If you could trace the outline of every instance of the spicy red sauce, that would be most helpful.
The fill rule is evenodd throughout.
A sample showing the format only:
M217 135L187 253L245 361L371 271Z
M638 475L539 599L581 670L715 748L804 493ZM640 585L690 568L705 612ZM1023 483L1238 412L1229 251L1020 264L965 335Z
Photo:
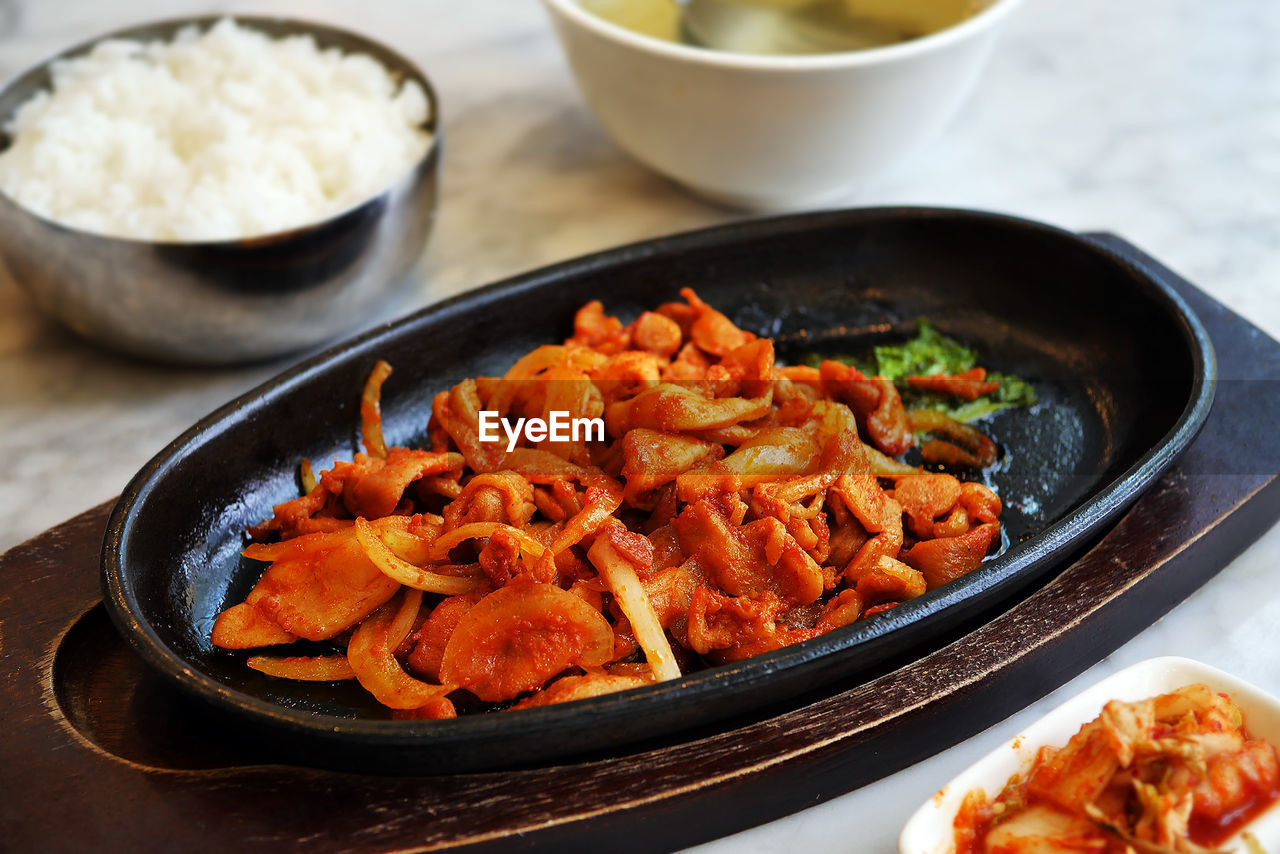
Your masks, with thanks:
M1245 827L1280 798L1280 781L1273 780L1269 786L1260 786L1250 781L1246 798L1233 805L1232 809L1218 816L1211 816L1193 811L1188 824L1188 838L1196 844L1211 848L1217 847Z

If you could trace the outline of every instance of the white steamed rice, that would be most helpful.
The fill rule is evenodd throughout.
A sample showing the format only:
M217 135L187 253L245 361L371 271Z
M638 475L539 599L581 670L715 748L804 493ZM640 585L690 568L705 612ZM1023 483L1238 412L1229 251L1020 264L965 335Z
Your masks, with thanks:
M50 219L88 231L130 238L170 241L210 241L259 236L319 221L380 192L411 169L431 142L421 127L430 110L424 91L412 80L401 85L371 56L319 49L311 37L273 38L225 19L205 32L186 29L171 42L102 41L85 56L55 64L53 93L41 92L24 104L6 129L14 143L0 157L0 189L22 205Z

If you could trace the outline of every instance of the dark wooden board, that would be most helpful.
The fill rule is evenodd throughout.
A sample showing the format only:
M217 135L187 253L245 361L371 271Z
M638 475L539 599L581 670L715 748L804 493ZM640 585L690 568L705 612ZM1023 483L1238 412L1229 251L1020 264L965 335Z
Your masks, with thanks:
M680 740L573 764L500 773L407 778L352 775L271 763L270 745L246 744L232 724L176 695L136 659L115 634L98 603L98 554L108 506L94 509L0 556L0 692L6 723L0 733L0 848L18 851L150 850L329 851L439 850L468 846L517 850L662 850L704 841L788 814L868 783L950 746L1063 684L1149 625L1217 572L1280 517L1280 454L1271 435L1280 413L1280 345L1188 284L1179 288L1214 337L1222 379L1211 420L1188 454L1093 547L1009 610L869 679ZM1135 264L1150 264L1139 253L1127 252ZM1115 238L1098 237L1124 252Z

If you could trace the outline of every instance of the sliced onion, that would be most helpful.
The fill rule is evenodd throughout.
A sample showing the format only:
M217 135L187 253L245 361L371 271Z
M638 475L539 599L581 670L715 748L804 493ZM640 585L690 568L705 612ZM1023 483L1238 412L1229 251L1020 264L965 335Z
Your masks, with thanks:
M478 582L478 578L447 575L430 571L414 565L397 556L382 540L369 522L361 517L355 521L356 536L366 556L387 577L415 590L430 592L445 595L462 595L475 588Z
M313 466L309 458L304 458L301 462L299 468L300 481L304 495L309 495L318 485Z
M863 444L860 449L866 459L869 469L869 473L878 477L890 477L919 474L921 469L899 462L874 448L869 444Z
M541 543L522 530L506 524L497 522L475 522L462 525L441 535L434 543L431 550L431 559L438 562L447 559L449 553L455 546L469 539L488 538L500 531L507 533L517 542L522 553L531 558L540 557L546 549Z
M418 709L451 692L456 687L451 685L435 685L418 680L408 674L394 656L394 650L404 638L396 639L393 634L405 612L416 613L416 602L410 611L410 601L408 596L394 613L389 605L384 605L358 626L348 643L347 658L356 678L380 703L393 709Z
M609 541L606 534L597 537L587 555L607 584L630 623L636 639L643 650L656 682L679 678L681 673L668 640L645 590L633 566Z
M387 457L387 447L383 435L380 402L382 385L392 372L392 366L384 360L378 360L366 381L361 400L361 427L363 442L367 453L371 456L382 458Z
M334 655L330 656L305 657L301 656L287 657L253 656L246 661L250 668L273 677L301 681L337 681L353 679L356 674L345 656Z
M388 644L393 650L399 647L412 630L420 609L423 597L422 591L411 588L404 590L401 604L392 621L388 630Z

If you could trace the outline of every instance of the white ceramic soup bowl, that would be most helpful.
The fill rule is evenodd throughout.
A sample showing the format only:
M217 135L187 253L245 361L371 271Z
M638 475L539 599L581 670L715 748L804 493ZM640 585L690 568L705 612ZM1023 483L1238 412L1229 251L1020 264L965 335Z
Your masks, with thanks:
M1021 0L992 0L976 15L950 28L902 44L840 53L788 56L740 54L670 43L621 28L580 7L578 0L544 0L586 103L616 142L636 159L706 197L735 206L757 209L800 209L838 200L898 163L933 136L956 113L977 80L1000 25Z

